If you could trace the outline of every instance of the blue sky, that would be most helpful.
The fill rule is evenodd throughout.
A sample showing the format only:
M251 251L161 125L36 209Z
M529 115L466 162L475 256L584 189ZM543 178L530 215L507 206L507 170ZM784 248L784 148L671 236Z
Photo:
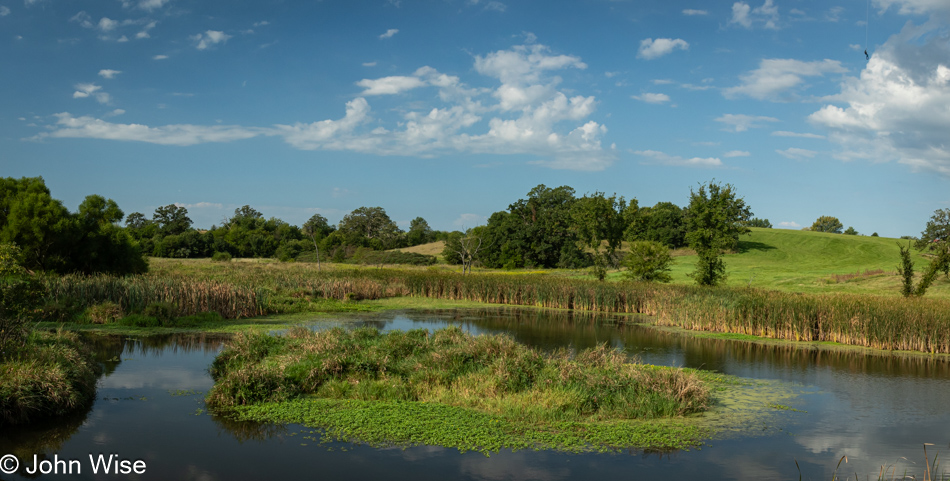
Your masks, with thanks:
M540 184L573 186L579 195L600 190L638 199L641 206L666 201L687 205L690 188L711 180L733 184L758 216L780 227L803 228L822 215L834 215L863 234L917 235L935 209L950 207L950 1L934 0L590 1L383 0L340 1L28 0L0 0L0 176L43 176L54 195L74 210L88 193L113 198L127 214L173 203L185 206L198 228L218 224L242 204L298 225L317 212L334 222L358 206L381 206L404 228L418 215L438 229L472 228Z

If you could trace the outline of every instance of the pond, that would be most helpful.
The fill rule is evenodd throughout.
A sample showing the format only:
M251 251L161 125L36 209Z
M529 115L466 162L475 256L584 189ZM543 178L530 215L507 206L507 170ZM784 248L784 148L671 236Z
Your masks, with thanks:
M392 312L311 323L312 328L372 326L384 331L459 326L472 333L508 333L518 341L542 349L581 349L607 342L648 363L706 369L758 380L783 396L764 416L708 441L701 449L664 453L632 451L608 454L567 454L545 451L504 451L486 455L430 446L380 449L344 442L321 442L319 432L299 425L264 426L235 422L206 413L202 398L213 383L206 370L225 341L214 336L173 336L141 338L91 337L99 360L106 366L94 404L88 411L69 418L22 428L4 428L0 435L0 456L14 452L23 462L16 474L0 474L0 479L168 479L193 480L292 479L434 479L551 480L631 478L680 479L799 479L799 465L803 479L829 479L842 455L850 462L842 464L837 475L876 479L882 465L890 466L888 473L925 476L924 443L933 443L926 452L946 454L950 440L950 412L943 403L950 398L950 363L943 359L892 356L700 338L623 322L616 317L534 310L487 309L472 310ZM89 456L144 462L144 473L123 475L94 473ZM59 469L48 474L30 474L34 454L46 470Z

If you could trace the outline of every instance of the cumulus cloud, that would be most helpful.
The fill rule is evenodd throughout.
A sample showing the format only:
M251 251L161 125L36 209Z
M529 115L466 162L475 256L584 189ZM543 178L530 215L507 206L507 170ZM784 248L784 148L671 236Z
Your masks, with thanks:
M809 116L809 120L815 125L827 129L829 140L838 145L839 149L834 156L842 160L865 159L878 162L896 161L909 165L912 169L937 172L950 178L950 144L946 141L950 127L950 46L946 41L950 27L934 18L921 25L908 24L876 51L858 78L849 76L842 81L839 94L829 97L831 102ZM899 4L904 9L937 9L925 1L905 2L877 2L884 5Z
M696 157L688 159L678 156L673 156L660 151L647 150L643 151L636 151L632 153L651 159L656 163L665 165L678 166L701 167L718 167L722 166L722 161L718 158L713 157L709 158L702 158Z
M783 150L776 150L777 153L787 158L795 160L800 160L814 158L818 152L812 150L797 148L790 148Z
M93 96L99 103L106 104L111 100L111 96L107 93L101 91L102 87L91 83L83 83L74 85L76 90L73 94L73 98L79 99L80 98L86 98Z
M264 127L176 125L153 127L145 125L112 123L99 119L60 114L58 122L34 140L61 137L80 137L148 142L167 145L189 145L205 142L225 142L261 136L279 137L298 150L341 150L380 155L434 157L457 153L505 155L518 154L529 156L531 163L557 169L600 170L610 165L615 157L615 146L602 146L608 127L590 118L596 110L597 99L559 88L563 80L555 74L565 69L583 69L587 66L576 56L553 54L546 46L533 44L516 46L474 58L474 71L495 81L495 87L470 87L458 77L424 65L411 74L361 80L355 83L364 90L347 103L342 117L312 122ZM413 95L403 108L385 110L377 119L367 99L386 94ZM76 91L88 96L98 92L94 86Z
M776 118L765 116L753 116L741 114L725 114L713 120L723 123L729 127L725 131L740 132L746 131L751 128L760 128L763 122L780 122Z
M227 43L225 42L233 36L226 34L222 31L207 30L206 32L197 34L191 37L190 37L196 44L196 48L199 50L204 50L221 43Z
M801 225L793 221L782 221L777 224L777 228L788 229L798 229L802 227Z
M121 72L121 71L109 69L103 69L98 72L98 75L106 79L112 79L117 75L123 72Z
M773 0L765 0L762 6L757 7L753 9L750 5L744 2L735 2L732 7L732 18L729 24L736 24L746 28L752 28L756 26L760 26L769 29L778 29L779 14L778 13L778 7L774 5Z
M950 3L942 0L874 0L874 5L882 10L886 10L893 6L898 7L898 13L905 15L923 15L941 12L950 12Z
M11 11L8 7L4 6L0 6L0 17L6 16L10 14L12 12Z
M393 36L399 32L399 30L397 29L389 29L384 33L380 35L379 34L379 39L385 39L392 38Z
M822 76L827 73L844 73L848 70L841 66L840 61L826 59L821 61L808 62L791 59L762 59L758 68L740 76L742 82L740 85L723 90L723 95L728 98L735 98L741 96L746 96L762 100L781 100L780 95L801 85L804 81L804 77Z
M130 8L134 8L133 7L148 11L152 11L161 8L171 0L141 0L137 1L125 0L121 0L124 8Z
M637 96L633 96L632 98L648 103L657 104L661 104L670 101L670 97L668 95L660 93L644 93Z
M708 15L708 11L704 10L690 9L686 9L682 10L683 15L692 16L703 15Z
M162 60L170 58L167 56L169 55L163 55L159 54L152 57L153 60Z
M681 39L657 38L657 39L648 38L641 41L637 56L639 58L643 58L649 60L661 57L670 53L677 49L686 50L689 48L689 44L685 41Z

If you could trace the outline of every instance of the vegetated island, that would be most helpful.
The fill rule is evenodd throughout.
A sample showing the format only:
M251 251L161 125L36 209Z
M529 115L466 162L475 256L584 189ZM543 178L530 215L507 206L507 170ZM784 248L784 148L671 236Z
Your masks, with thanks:
M361 442L373 445L435 445L487 453L503 449L533 448L572 451L604 451L632 448L667 450L698 446L710 431L677 419L706 411L712 403L709 385L701 377L714 378L708 373L629 362L623 352L603 346L574 353L562 349L548 355L524 346L503 335L470 335L455 326L431 332L424 330L382 333L370 327L349 331L339 328L318 332L298 327L282 336L240 333L215 360L210 371L217 382L206 398L208 407L241 420L301 424L324 429L329 439Z

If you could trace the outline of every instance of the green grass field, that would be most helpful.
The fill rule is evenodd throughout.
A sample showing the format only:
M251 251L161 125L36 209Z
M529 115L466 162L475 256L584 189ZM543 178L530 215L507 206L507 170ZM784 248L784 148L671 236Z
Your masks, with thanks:
M844 292L900 296L900 279L895 272L899 257L898 242L904 243L908 241L889 238L858 236L778 229L752 228L752 234L740 237L739 252L724 256L728 277L726 284L732 286L751 286L786 291L818 293L827 292ZM691 283L688 273L694 269L696 256L688 255L675 257L672 272L674 283ZM942 275L928 292L927 297L950 298L950 282ZM929 259L912 250L918 275L926 269ZM862 274L850 279L834 279L835 275L857 274ZM877 270L884 273L863 275Z

